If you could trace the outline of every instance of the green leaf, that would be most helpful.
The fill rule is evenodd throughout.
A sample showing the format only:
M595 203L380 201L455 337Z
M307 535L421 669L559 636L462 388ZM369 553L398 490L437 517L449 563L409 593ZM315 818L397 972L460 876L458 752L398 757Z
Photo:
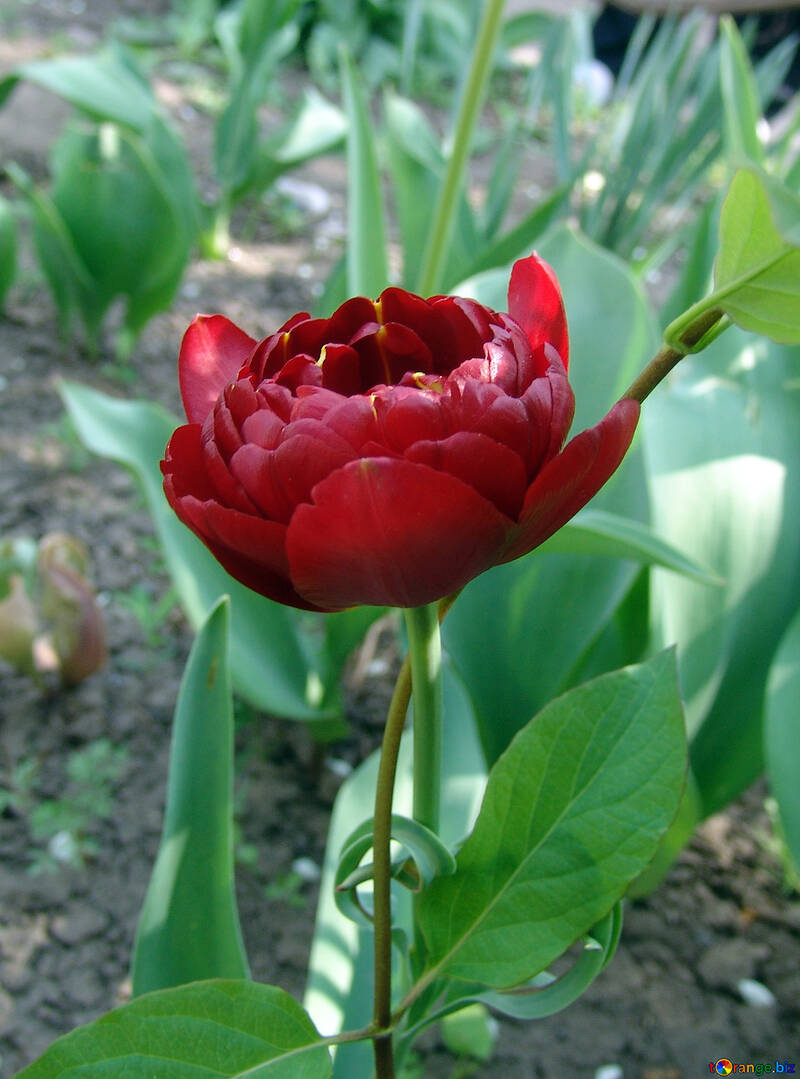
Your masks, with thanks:
M721 36L720 75L723 105L725 140L729 156L735 160L746 158L762 166L765 161L764 151L758 137L757 126L762 116L758 91L746 47L732 17L724 15L720 21Z
M249 971L241 935L234 886L233 817L233 729L229 653L229 600L225 598L212 610L194 642L184 674L175 713L167 793L167 804L160 847L140 916L132 964L133 995L137 995L210 978L247 978Z
M641 564L661 566L694 580L719 585L723 583L717 576L685 556L641 523L599 510L584 509L539 549L543 553L582 554L631 559Z
M800 751L797 734L797 703L800 692L800 611L795 616L781 642L770 671L766 689L765 750L769 783L777 802L783 833L796 865L800 865L800 785L797 780L800 773Z
M91 276L77 251L67 228L57 208L46 194L38 190L27 173L14 163L7 163L6 172L28 202L33 216L33 237L41 267L52 293L58 311L61 334L68 335L74 310L80 305L91 336L91 327L96 327L102 316L102 299L99 305L93 293Z
M365 100L360 78L348 54L342 49L340 53L340 60L343 94L348 121L347 159L348 163L348 233L347 266L348 295L376 297L389 283L384 212L372 123Z
M16 267L16 227L9 203L0 196L0 311L1 313L6 294L14 278Z
M231 596L232 670L235 689L256 707L286 717L313 722L316 736L329 738L343 729L338 708L318 708L319 678L309 667L296 627L289 610L260 596L231 579L204 546L176 517L164 497L159 463L167 441L179 421L158 406L142 402L125 402L74 383L62 383L59 389L83 443L94 452L117 461L132 469L141 483L172 578L190 622L198 629L221 594Z
M734 326L698 356L686 357L672 378L649 399L641 420L654 531L723 579L724 587L710 588L656 569L652 577L652 620L655 646L678 643L680 682L686 703L693 773L702 799L702 816L718 810L756 778L763 767L762 714L765 681L778 644L795 611L800 587L800 469L796 450L800 439L800 385L797 378L798 350L755 339Z
M228 102L218 121L215 134L214 165L217 178L225 196L234 199L249 187L250 175L255 163L258 143L258 120L257 111L264 97L265 84L282 57L293 48L297 41L298 27L293 24L288 24L265 38L256 38L259 48L248 59L231 89ZM267 13L270 5L259 4L259 8Z
M422 110L413 102L390 92L384 99L385 136L388 164L392 179L392 195L403 247L403 282L406 288L415 289L419 288L423 258L431 224L431 207L435 202L446 166L440 138ZM444 279L448 284L463 277L480 244L473 214L463 193L458 193L457 224L450 239L445 264Z
M372 1013L372 934L342 915L334 904L333 885L341 851L351 831L373 813L379 754L374 753L349 776L338 792L331 817L310 958L308 986L304 1003L318 1028L326 1035L369 1023ZM443 781L440 840L452 849L468 832L476 816L485 784L485 766L475 732L474 715L463 684L447 663L444 667L444 744L449 747L443 758ZM364 1044L338 1046L335 1051L334 1072L335 1079L370 1079L373 1073L372 1051ZM402 740L393 805L395 813L411 816L413 740L409 732ZM409 893L398 889L393 913L396 924L405 926L411 936L411 906ZM398 970L394 983L397 992L403 990L402 971Z
M630 883L648 864L679 805L686 767L682 711L676 683L674 656L664 652L647 663L601 677L553 701L519 733L491 771L476 826L459 853L455 875L436 880L419 898L419 921L428 946L429 967L424 980L445 975L501 989L516 985L542 970L611 909Z
M489 990L480 985L468 986L456 981L451 982L444 1007L424 1022L426 1026L441 1014L448 1014L470 1001L478 1002L512 1018L523 1020L541 1019L554 1014L569 1006L582 995L613 957L622 930L622 907L619 902L606 916L585 935L581 952L573 964L557 976L544 971L524 985L504 992Z
M87 325L96 330L96 322L117 295L124 295L138 314L134 321L137 329L159 308L169 304L188 258L191 237L165 183L158 164L144 138L121 127L106 123L91 131L67 129L53 149L53 201L92 280L90 296L80 302ZM160 305L151 302L155 290L159 291ZM146 293L151 299L146 305L141 300Z
M149 1079L207 1079L211 1075L236 1079L326 1079L330 1074L330 1055L304 1010L287 994L278 988L244 981L219 981L199 983L146 995L57 1040L42 1057L18 1074L19 1079Z
M515 259L528 254L532 251L534 243L549 227L568 204L574 181L570 180L556 187L543 202L534 207L519 223L503 236L483 248L469 265L466 273L471 277L500 266L506 266Z
M68 56L32 61L20 65L0 83L0 105L19 80L29 81L55 93L96 120L117 122L140 132L148 126L155 108L155 101L145 83L135 74L117 51L107 50L90 56Z
M800 198L754 168L742 168L735 174L722 207L720 222L720 246L714 268L715 288L703 304L703 308L720 307L737 325L783 343L800 344Z

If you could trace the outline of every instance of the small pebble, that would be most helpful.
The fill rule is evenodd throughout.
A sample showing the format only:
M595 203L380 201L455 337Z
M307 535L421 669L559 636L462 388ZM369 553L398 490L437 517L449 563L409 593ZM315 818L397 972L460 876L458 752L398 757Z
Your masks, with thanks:
M623 1070L618 1064L610 1064L602 1066L595 1071L594 1075L594 1079L623 1079Z
M759 1008L767 1008L774 1007L776 1003L776 999L773 993L763 984L753 979L745 978L738 981L737 986L738 991L742 998L748 1005Z
M55 834L50 840L48 844L48 851L53 858L60 862L71 863L77 859L79 852L77 843L74 836L68 831L62 830Z
M352 765L346 760L335 758L329 758L326 763L328 770L339 778L344 779L348 777L353 770Z
M305 882L315 882L320 878L321 874L320 867L311 859L307 857L302 857L295 859L292 863L292 870Z

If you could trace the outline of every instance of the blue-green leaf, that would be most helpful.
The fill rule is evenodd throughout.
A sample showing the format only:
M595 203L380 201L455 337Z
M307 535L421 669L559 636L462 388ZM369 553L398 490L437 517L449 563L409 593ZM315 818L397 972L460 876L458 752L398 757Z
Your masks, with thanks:
M765 753L769 783L777 802L783 834L796 865L800 866L800 768L800 741L798 737L798 700L800 696L800 612L797 613L782 640L770 670L766 691L765 738Z
M164 825L159 851L141 912L132 962L133 994L137 995L210 978L246 978L249 972L240 930L234 887L233 812L233 722L229 654L229 602L227 598L218 603L199 632L188 659L175 712Z

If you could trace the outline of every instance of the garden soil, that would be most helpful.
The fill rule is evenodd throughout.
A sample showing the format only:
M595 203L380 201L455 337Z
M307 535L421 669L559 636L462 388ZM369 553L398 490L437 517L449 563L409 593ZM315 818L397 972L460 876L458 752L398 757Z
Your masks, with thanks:
M237 239L228 261L193 263L172 310L149 324L127 368L115 365L109 339L97 361L59 340L54 309L28 257L0 325L0 536L35 536L65 530L86 542L107 624L109 659L103 671L69 691L0 669L0 787L9 787L14 768L33 761L38 769L28 794L0 814L0 1078L11 1077L59 1036L126 1000L131 942L162 823L171 717L192 634L175 606L159 620L153 614L168 590L148 515L132 479L119 467L85 454L65 424L56 386L60 378L79 380L119 396L155 399L178 413L176 355L182 331L197 310L223 312L258 337L312 301L342 241L345 171L335 157L306 168L301 175L317 198L291 235L261 213L236 223ZM504 1079L577 1079L609 1066L604 1079L691 1079L722 1057L755 1064L787 1060L800 1069L800 901L783 889L781 867L773 854L761 787L704 824L660 888L648 898L628 903L621 946L610 967L572 1009L535 1024L499 1021L495 1050L489 1063L454 1058L434 1029L420 1049L421 1074L433 1077L502 1075ZM254 977L302 996L318 885L307 867L321 864L327 823L343 764L354 766L378 744L396 656L390 633L380 636L372 661L351 664L345 692L351 734L320 759L302 726L240 710L237 739L238 890L244 931ZM81 868L58 863L53 872L29 872L47 846L30 833L32 805L70 797L66 760L102 738L125 750L122 770L110 785L113 813L86 825L87 855ZM6 70L20 59L95 46L114 17L160 12L163 5L134 3L6 3L0 16L0 65ZM39 178L46 176L46 150L66 113L58 100L25 87L0 112L2 159L15 159ZM180 84L163 75L157 85L200 164L208 159L209 123ZM742 994L741 980L752 979L770 991L760 1003Z

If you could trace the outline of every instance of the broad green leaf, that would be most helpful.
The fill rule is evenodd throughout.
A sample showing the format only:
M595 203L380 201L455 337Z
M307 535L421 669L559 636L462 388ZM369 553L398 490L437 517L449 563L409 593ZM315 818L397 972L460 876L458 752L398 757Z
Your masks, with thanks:
M309 966L309 977L305 1003L317 1027L326 1035L367 1024L372 1015L372 935L341 915L333 898L333 883L342 847L351 831L373 814L378 760L377 752L362 763L342 785L335 802L329 830ZM485 783L485 767L476 735L473 713L464 686L446 663L444 667L444 727L443 784L440 838L452 849L469 832L478 810ZM333 1072L337 1079L371 1079L373 1064L371 1048L360 1044L336 1047ZM412 734L403 737L395 788L394 811L409 816L412 808ZM410 927L411 909L405 889L396 893L395 921ZM399 970L395 985L398 992L402 987Z
M425 982L444 975L503 989L534 977L592 927L620 899L628 885L648 864L679 805L686 769L683 719L672 653L662 653L645 664L605 675L553 701L520 732L490 772L482 807L473 831L458 854L456 874L438 879L421 895L418 908L421 928L429 949Z
M664 836L653 859L643 872L631 885L626 895L630 898L636 898L650 894L660 886L679 854L689 841L698 824L702 819L702 803L696 782L690 768L687 775L687 781L678 811L675 818Z
M66 56L50 59L30 61L19 66L0 83L0 105L19 80L29 81L57 94L96 120L119 123L138 131L143 131L150 121L155 105L154 98L145 84L116 51L108 50L89 56Z
M233 721L229 653L229 600L225 598L212 610L194 642L183 677L175 713L165 815L160 847L139 919L132 963L133 995L137 995L210 978L247 978L249 971L241 935L234 886L233 815Z
M384 211L373 129L359 75L349 55L342 49L340 53L340 60L343 94L348 121L347 158L348 164L348 229L347 274L348 292L350 296L363 295L375 298L389 284Z
M596 509L584 509L539 549L543 553L585 554L630 559L643 564L661 566L694 580L720 585L724 583L708 570L704 569L662 539L641 523Z
M782 640L770 670L766 693L765 731L765 753L769 783L777 802L783 833L796 865L800 865L800 750L798 736L798 700L800 696L800 612L795 616Z
M198 539L177 519L163 495L159 465L167 440L179 422L160 407L144 402L125 402L73 383L62 383L60 391L82 441L94 452L117 461L132 469L141 482L171 576L190 622L198 628L221 595L231 596L232 666L234 689L258 708L295 719L313 722L317 737L331 737L343 731L338 708L318 709L323 690L318 674L309 668L289 610L255 594L234 580L220 566Z
M641 419L654 531L710 570L726 583L713 589L656 569L652 579L653 632L656 646L677 643L681 686L686 703L693 772L701 795L703 816L718 810L756 778L762 768L762 712L765 681L777 646L796 608L800 584L800 459L800 385L797 378L798 350L757 339L732 327L700 355L684 359L672 378L650 397Z
M720 77L724 110L725 139L729 156L735 160L747 159L763 166L765 157L763 148L758 137L757 126L762 115L758 92L746 47L732 17L725 16L720 20L721 38L720 65Z
M719 307L740 326L783 343L800 345L800 199L772 179L749 167L741 169L735 174L722 207L720 222L720 246L714 269L715 290L703 303L704 308Z
M583 662L630 591L637 572L635 565L597 556L573 556L539 551L482 575L466 587L443 625L443 641L470 692L477 715L483 747L489 762L494 761L518 730L555 695L576 684ZM570 379L576 394L575 432L597 423L657 347L657 335L647 302L627 267L616 257L590 243L572 230L559 226L539 244L540 253L556 270L564 295L571 340ZM613 480L592 504L632 519L645 515L641 463L634 449ZM458 287L458 292L475 298L497 310L505 310L508 270L487 272ZM638 653L621 656L613 651L613 666L640 658ZM519 663L521 653L538 657L534 663Z
M13 215L10 206L6 200L0 197L0 313L2 310L4 298L14 278L16 267L16 228Z
M241 1079L326 1079L331 1074L330 1055L304 1010L285 992L275 987L243 981L217 980L148 994L59 1039L35 1062L18 1074L17 1079L140 1079L208 1079L212 1076Z

